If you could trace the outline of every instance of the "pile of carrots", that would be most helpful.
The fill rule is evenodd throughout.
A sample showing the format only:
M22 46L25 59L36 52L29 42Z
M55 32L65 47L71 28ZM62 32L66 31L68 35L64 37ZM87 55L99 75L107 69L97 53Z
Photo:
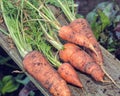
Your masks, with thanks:
M81 18L82 19L77 19L79 20L83 20L83 21L79 23L79 22L75 22L77 21L77 20L74 21L70 24L72 25L73 22L77 23L74 25L80 24L78 25L84 27L85 29L81 29L81 27L75 28L77 29L75 30L71 27L73 26L69 27L70 25L61 27L59 31L59 35L61 39L66 40L67 40L67 43L63 45L63 48L59 49L57 46L61 44L58 44L55 46L56 45L50 42L52 41L50 40L48 40L48 41L59 50L59 55L60 59L64 62L60 67L59 65L58 72L63 79L67 82L79 87L82 88L83 86L79 79L74 70L68 70L68 66L70 66L69 64L70 64L77 69L92 76L96 81L100 81L103 82L104 74L104 73L101 68L99 64L96 63L99 61L103 64L103 59L102 54L98 44L89 26L89 25L86 20ZM89 51L90 52L96 56L99 56L100 60L98 58L96 59L93 57L92 57L86 52L77 45L75 44L79 44L76 42L80 42L79 45L82 46L86 47ZM90 37L88 38L83 34L85 30L86 29L88 33ZM91 38L95 41L96 45L95 47L94 44L91 43L89 39L91 39ZM47 31L45 28L42 30L45 31L44 33L46 34ZM81 33L76 31L77 30L81 30L82 31ZM50 39L50 35L49 34L49 37L47 33L48 39ZM65 63L69 63L65 66L64 67ZM42 24L41 23L41 28L43 28ZM71 75L72 78L68 77ZM88 41L90 42L86 42L86 40ZM61 67L61 71L59 71L60 69ZM86 26L83 25L86 24ZM81 39L84 38L86 39ZM87 47L85 46L89 46ZM97 48L97 52L96 50ZM100 61L101 59L102 61ZM86 27L87 26L89 27ZM73 74L74 73L76 74Z
M76 69L80 70L80 71L90 75L97 81L104 82L104 78L105 72L101 66L103 66L103 58L101 50L99 44L96 39L88 23L85 19L81 18L71 21L68 25L61 27L57 26L57 28L53 27L51 28L57 29L58 33L58 35L61 39L66 41L66 43L62 45L55 40L53 40L54 42L51 43L51 40L50 42L59 52L59 56L63 63L56 67L59 69L57 71L52 67L50 63L47 59L48 59L46 55L42 50L39 51L31 50L31 52L27 52L27 54L25 54L23 61L23 65L26 71L37 80L42 84L42 86L49 90L50 93L54 96L72 96L72 92L71 94L69 87L68 88L67 83L70 83L78 87L83 88L82 82L80 80L76 71L74 70ZM40 24L41 28L44 32L42 33L47 33L47 36L50 37L50 36L47 32L48 30L43 28L42 24ZM88 51L83 50L81 47L81 46L85 48ZM52 43L56 42L57 46ZM63 47L59 47L58 49L58 45L60 45ZM30 6L31 4L26 1ZM40 17L43 19L45 19L46 18ZM45 24L47 20L44 21ZM47 16L45 13L44 16L45 14L47 18Z

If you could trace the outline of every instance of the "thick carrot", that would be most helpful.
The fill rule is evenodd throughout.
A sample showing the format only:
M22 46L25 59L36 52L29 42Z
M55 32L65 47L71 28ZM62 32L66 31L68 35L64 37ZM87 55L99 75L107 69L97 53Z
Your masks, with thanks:
M25 57L23 61L24 68L27 69L25 70L29 72L27 73L30 73L34 78L40 82L41 82L42 86L49 90L50 93L54 96L71 96L71 93L66 83L59 75L50 65L49 63L42 54L43 53L41 53L38 51L33 51L29 53L25 56Z
M79 79L79 78L76 72L72 66L68 63L64 63L58 68L58 72L63 79L67 82L76 86L82 88L83 86L80 80Z
M93 59L83 50L81 49L77 46L71 43L68 43L64 45L64 49L62 50L60 50L59 54L61 59L64 61L71 62L69 63L73 65L71 66L73 66L77 69L90 75L97 81L103 81L104 73L99 65L95 63ZM70 49L70 53L69 51Z

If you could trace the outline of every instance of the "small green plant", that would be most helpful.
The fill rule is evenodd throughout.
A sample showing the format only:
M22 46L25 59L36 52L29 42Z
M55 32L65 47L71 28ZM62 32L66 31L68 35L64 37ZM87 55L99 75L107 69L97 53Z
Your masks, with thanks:
M0 56L0 66L5 65L8 67L15 69L17 67L13 65L8 63L9 59L10 60L12 59L8 56L9 57L5 57L1 55Z
M0 91L1 95L3 95L7 93L10 93L18 89L18 88L20 84L16 82L15 78L11 75L7 75L3 77L1 81L0 79Z
M86 17L86 18L89 22L94 33L97 39L100 43L102 45L110 52L112 53L115 52L116 48L119 47L119 42L114 36L115 33L113 32L115 27L116 23L120 21L120 16L116 14L119 12L119 8L117 4L114 2L103 2L99 4L98 4L95 9L92 10L94 11L89 12L87 16Z

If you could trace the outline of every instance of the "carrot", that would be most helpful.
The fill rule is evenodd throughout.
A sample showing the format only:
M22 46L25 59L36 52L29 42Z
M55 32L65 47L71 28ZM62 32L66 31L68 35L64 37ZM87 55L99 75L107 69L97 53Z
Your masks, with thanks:
M62 50L60 50L59 54L61 59L64 61L71 62L69 63L73 65L71 66L73 66L77 69L90 75L97 81L103 81L104 73L99 65L95 63L93 59L83 50L81 49L77 46L71 43L67 43L64 45L64 49Z
M38 51L33 51L31 52L24 57L23 63L24 67L28 73L29 73L36 79L40 82L41 82L42 86L49 90L50 93L54 96L71 96L71 93L68 87L67 86L66 82L61 78L55 70L51 67L49 63L42 54L43 53L41 53Z
M79 19L77 19L70 23L71 24L67 26L63 26L59 31L59 37L60 37L64 40L66 40L73 43L77 44L81 46L83 46L89 49L93 52L94 52L93 55L92 55L96 62L97 63L101 65L102 63L103 65L103 59L102 55L101 50L99 47L99 45L92 32L89 25L85 19L81 18Z
M101 50L99 44L96 39L91 29L89 24L88 23L86 19L80 18L78 19L77 19L72 22L71 22L69 26L76 32L80 33L88 39L89 40L88 44L89 43L93 46L87 46L89 47L85 46L85 47L86 47L92 50L91 51L90 53L94 59L97 64L102 65L103 65L103 58ZM79 45L80 45L84 46L84 43L83 45L79 43Z
M58 68L58 72L63 79L67 82L81 88L84 86L80 83L82 82L80 81L78 76L76 72L72 66L68 63L64 63Z

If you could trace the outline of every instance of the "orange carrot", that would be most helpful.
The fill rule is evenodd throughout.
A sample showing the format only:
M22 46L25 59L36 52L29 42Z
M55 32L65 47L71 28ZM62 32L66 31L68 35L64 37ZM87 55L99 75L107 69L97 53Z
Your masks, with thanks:
M42 83L40 84L44 85L42 86L49 90L50 93L54 96L71 96L71 93L66 83L59 75L50 65L49 63L42 54L43 53L41 53L38 51L33 51L29 53L25 56L25 57L23 61L24 68L27 69L25 70L29 72L27 73L30 73L34 78L40 82Z
M86 37L89 41L90 44L92 44L92 48L88 48L92 50L91 52L90 53L94 59L97 64L102 65L103 65L103 58L101 50L99 44L96 39L91 29L89 24L88 23L86 19L80 18L78 19L77 19L72 22L71 22L69 26L76 32L80 33L84 36L86 36ZM93 48L94 50L91 49Z
M93 47L91 48L88 48L92 50L89 50L88 49L88 53L92 56L96 63L100 65L101 68L108 78L119 88L120 88L112 78L105 70L103 64L103 57L99 44L96 39L88 23L86 19L80 18L81 19L77 19L72 22L71 22L69 26L76 32L81 33L88 38L88 39L90 43L90 45L91 43ZM94 49L93 51L92 48Z
M96 62L98 64L102 65L103 63L103 57L101 51L101 50L97 41L94 35L93 34L91 29L88 23L85 19L81 18L79 19L77 19L72 22L67 26L63 26L59 31L59 36L63 39L79 45L82 46L83 46L91 50L93 55L92 55Z
M83 86L80 80L79 79L79 78L76 72L72 66L68 63L64 63L58 68L58 72L63 79L67 82L76 86L82 88Z
M73 66L77 69L90 75L97 81L103 81L104 73L101 69L101 67L97 64L96 64L92 58L83 50L81 49L77 46L71 43L68 43L64 45L64 49L62 50L60 50L59 54L61 59L64 61L71 62L69 63L73 65L71 66Z

